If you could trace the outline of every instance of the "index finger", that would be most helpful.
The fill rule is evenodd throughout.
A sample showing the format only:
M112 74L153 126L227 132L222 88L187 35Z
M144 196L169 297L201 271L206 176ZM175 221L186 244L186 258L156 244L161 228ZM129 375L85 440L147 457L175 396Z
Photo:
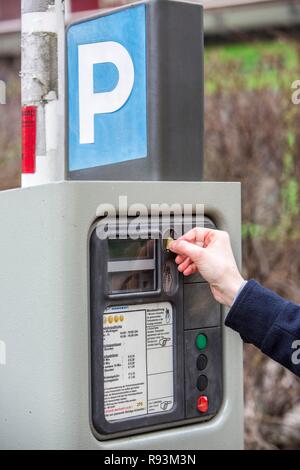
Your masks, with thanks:
M200 243L204 243L206 238L214 232L213 229L211 229L203 227L195 227L177 239L180 240L184 240L193 243L197 242Z

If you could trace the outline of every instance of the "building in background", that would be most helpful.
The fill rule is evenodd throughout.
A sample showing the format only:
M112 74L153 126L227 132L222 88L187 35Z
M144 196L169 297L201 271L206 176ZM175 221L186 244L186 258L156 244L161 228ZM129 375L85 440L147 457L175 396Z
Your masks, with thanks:
M0 0L0 56L13 56L20 55L20 10L21 0Z
M0 0L0 56L11 56L20 55L20 36L21 22L20 18L21 14L21 0ZM102 8L107 8L116 5L120 5L128 2L121 0L117 1L113 0L65 0L66 10L66 17L68 22L84 15L88 12L89 14Z
M300 24L300 0L203 0L205 11L205 33L207 37L212 36L216 36L243 31L256 30L265 28L276 27L284 28ZM16 55L20 55L20 16L21 0L0 0L0 56ZM70 22L103 9L128 3L127 0L66 0L66 21Z
M249 31L257 31L272 28L289 28L300 24L300 0L203 0L205 11L204 22L205 20L205 33L207 37L228 34L232 34Z

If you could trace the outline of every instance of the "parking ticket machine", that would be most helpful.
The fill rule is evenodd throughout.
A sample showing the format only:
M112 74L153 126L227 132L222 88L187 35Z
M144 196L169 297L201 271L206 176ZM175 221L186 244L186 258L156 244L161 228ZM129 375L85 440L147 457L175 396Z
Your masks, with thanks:
M90 240L91 356L92 423L95 434L100 440L144 431L164 428L209 420L217 414L222 402L222 355L221 306L214 300L208 284L198 274L185 278L177 270L174 254L166 250L158 222L156 228L156 238L148 238L146 228L137 240L116 236L114 231L103 240L97 234L97 223L93 230ZM214 228L214 224L207 218L204 225Z
M100 449L105 451L152 449L239 449L243 447L242 343L238 335L224 326L226 310L214 300L209 286L199 274L186 277L178 272L174 254L167 249L166 237L178 238L189 227L198 226L196 206L203 207L200 225L229 231L238 265L241 260L241 199L239 183L202 182L203 150L203 45L202 6L195 2L164 0L150 0L123 6L71 24L66 30L67 104L66 135L67 147L65 180L0 193L0 299L0 449ZM174 204L181 209L184 219L172 216ZM137 216L140 222L134 236L130 231ZM127 200L127 206L118 203Z

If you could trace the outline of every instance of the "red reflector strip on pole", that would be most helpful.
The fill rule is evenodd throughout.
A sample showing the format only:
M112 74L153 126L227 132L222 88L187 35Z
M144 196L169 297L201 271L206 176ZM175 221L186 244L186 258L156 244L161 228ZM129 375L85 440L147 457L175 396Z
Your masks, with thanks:
M36 167L36 132L37 110L37 106L24 106L22 109L22 173L35 173Z

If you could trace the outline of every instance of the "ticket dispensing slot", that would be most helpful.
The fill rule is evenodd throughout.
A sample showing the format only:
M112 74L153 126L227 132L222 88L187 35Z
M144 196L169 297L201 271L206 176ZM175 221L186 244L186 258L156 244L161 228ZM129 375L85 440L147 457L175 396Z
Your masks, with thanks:
M210 419L218 412L222 398L222 372L220 307L213 299L208 285L200 278L183 279L176 266L173 253L165 249L157 226L157 238L141 238L134 240L127 238L98 238L96 226L92 231L90 241L91 357L91 419L93 431L98 439L106 439ZM206 225L214 226L207 218Z

